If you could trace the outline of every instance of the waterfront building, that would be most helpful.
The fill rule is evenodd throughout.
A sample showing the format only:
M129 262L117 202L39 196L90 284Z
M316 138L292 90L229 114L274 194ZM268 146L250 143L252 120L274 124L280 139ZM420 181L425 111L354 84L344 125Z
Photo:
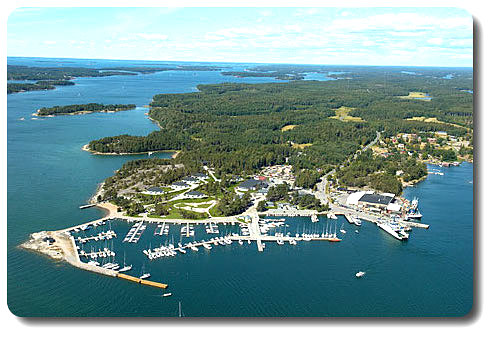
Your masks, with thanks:
M388 193L378 194L371 191L359 191L349 195L346 201L346 205L354 205L358 207L375 208L383 210L387 208L390 203L394 200L395 195Z

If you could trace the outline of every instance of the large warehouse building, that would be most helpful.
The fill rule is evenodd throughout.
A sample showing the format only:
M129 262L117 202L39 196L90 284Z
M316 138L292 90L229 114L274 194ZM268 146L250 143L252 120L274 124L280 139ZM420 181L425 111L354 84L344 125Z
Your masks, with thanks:
M395 196L396 195L388 193L378 194L371 191L359 191L349 195L346 201L346 205L354 205L360 207L374 208L381 210L398 211L402 209L400 205L393 203Z

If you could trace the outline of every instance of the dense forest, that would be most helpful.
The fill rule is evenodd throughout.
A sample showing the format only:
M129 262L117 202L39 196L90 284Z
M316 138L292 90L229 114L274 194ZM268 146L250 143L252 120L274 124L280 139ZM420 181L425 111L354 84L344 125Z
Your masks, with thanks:
M343 68L334 71L347 72L347 78L333 81L294 81L286 83L244 84L227 83L197 86L200 92L180 94L163 94L154 96L149 115L161 125L162 129L144 137L124 135L104 138L90 143L90 149L101 152L142 152L160 150L183 150L178 159L187 162L201 164L205 162L214 167L220 174L239 173L253 173L265 166L285 163L292 164L297 174L297 185L304 187L313 187L325 168L331 165L340 164L375 138L377 131L381 131L384 138L402 132L416 133L441 130L457 136L465 135L472 126L472 95L460 89L472 88L472 73L464 69L449 70L455 76L451 79L443 79L448 71L436 69L422 69L423 75L405 74L394 68ZM364 121L344 121L329 118L335 116L335 110L343 106L353 108L353 116L360 117ZM404 99L412 91L423 91L433 96L431 101ZM289 67L281 69L260 69L256 71L300 72L308 70L307 66ZM438 122L426 122L406 119L420 116L437 118ZM332 69L310 68L313 72L328 72ZM284 130L285 125L293 128Z
M426 165L418 160L424 152L448 161L456 160L456 155L452 150L434 149L429 144L423 151L404 152L394 151L382 156L376 155L370 150L360 151L376 138L378 131L385 141L400 133L416 133L424 139L437 131L446 131L448 135L470 137L473 124L472 109L473 95L464 90L472 88L472 72L466 69L410 69L404 74L400 68L335 68L285 65L278 68L258 66L253 68L253 72L294 75L310 72L328 73L339 72L346 73L346 78L328 81L293 81L285 83L244 84L234 83L198 85L199 92L179 94L161 94L154 96L150 106L149 117L160 124L161 130L142 136L123 135L103 138L89 143L91 151L123 153L163 150L182 150L177 158L169 161L151 161L185 166L180 169L169 170L166 175L155 169L151 184L167 184L207 164L214 168L223 183L211 183L201 188L202 192L223 197L214 209L218 214L231 215L243 211L250 203L248 199L236 197L227 191L231 174L247 175L254 174L264 167L276 164L291 164L296 176L295 186L313 189L321 177L332 169L337 170L328 178L336 185L354 187L368 187L379 191L400 194L404 183L423 178L427 174ZM269 188L266 201L286 201L306 209L326 210L313 195L289 194L289 188L283 185ZM135 162L127 165L105 183L110 197L116 197L113 186L122 186L123 180L118 181L119 174L129 166L139 169L150 165ZM361 121L335 119L337 108L351 108L350 113ZM410 92L428 93L432 100L418 100L407 98ZM408 119L417 117L433 118L429 121ZM268 209L263 201L258 209ZM141 207L128 207L132 211L139 211ZM454 76L450 79L444 78L448 72Z
M427 175L427 170L426 165L407 155L397 153L390 156L386 159L379 156L374 156L370 150L362 153L352 162L343 167L338 167L333 179L337 181L339 186L354 187L369 187L384 192L388 192L396 194L400 194L403 188L402 183L396 174L401 172L401 177L406 182L420 179Z
M37 111L37 115L41 116L56 115L68 115L81 112L106 112L130 110L135 108L137 106L134 104L109 104L107 105L95 103L89 103L87 104L76 104L64 106L45 107L41 108Z

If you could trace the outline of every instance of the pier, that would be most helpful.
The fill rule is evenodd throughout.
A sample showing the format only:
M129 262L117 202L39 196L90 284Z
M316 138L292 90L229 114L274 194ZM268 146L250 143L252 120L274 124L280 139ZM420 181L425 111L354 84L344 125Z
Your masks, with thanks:
M96 205L94 202L93 204L89 204L80 206L79 208L81 209L85 209L96 206Z
M80 243L85 243L92 240L96 241L103 240L108 240L113 238L117 236L115 232L112 230L110 230L106 232L101 232L98 234L94 236L90 236L85 238L79 237L75 240L78 241Z

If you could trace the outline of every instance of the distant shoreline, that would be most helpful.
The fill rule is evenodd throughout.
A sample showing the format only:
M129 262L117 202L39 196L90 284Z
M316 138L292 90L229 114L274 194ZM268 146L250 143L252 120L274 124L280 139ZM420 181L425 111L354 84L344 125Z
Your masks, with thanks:
M181 151L182 150L158 150L146 152L126 153L114 153L116 152L108 153L99 152L89 149L89 144L85 144L81 149L82 150L97 155L120 156L118 155L137 155L153 153L172 153L174 154L170 157L172 158L176 158L177 156Z

